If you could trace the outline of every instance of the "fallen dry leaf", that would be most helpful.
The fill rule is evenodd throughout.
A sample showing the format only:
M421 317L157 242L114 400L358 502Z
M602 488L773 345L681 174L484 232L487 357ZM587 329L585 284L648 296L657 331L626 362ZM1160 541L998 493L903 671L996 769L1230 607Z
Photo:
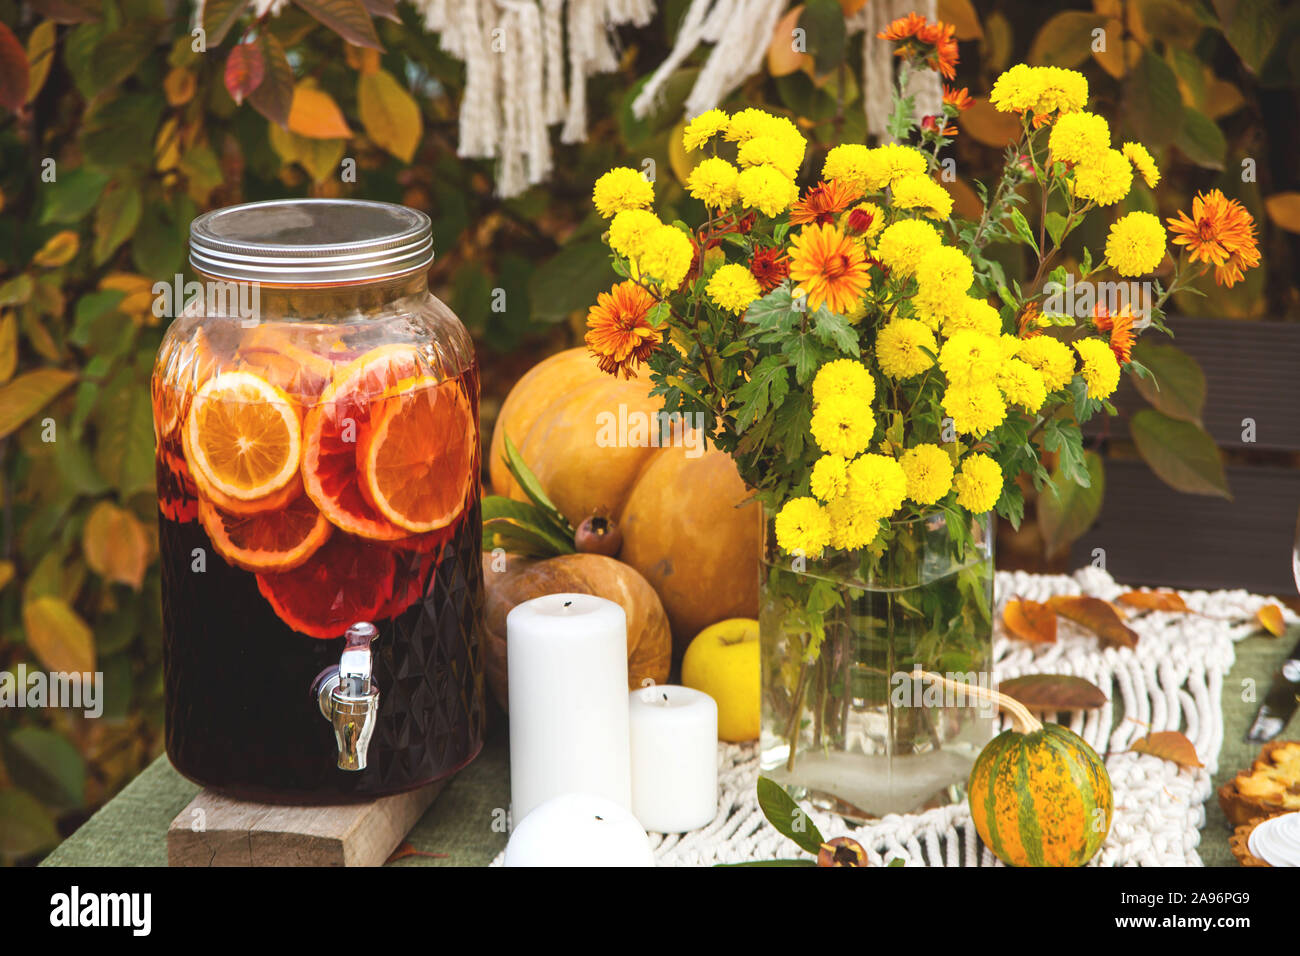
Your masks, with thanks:
M1019 639L1034 643L1054 643L1056 639L1057 624L1055 612L1045 604L1036 601L1013 599L1006 603L1003 613L1003 622L1009 632Z
M1120 611L1108 602L1094 597L1057 595L1049 598L1048 606L1059 615L1096 634L1103 647L1135 647L1138 641L1138 634L1124 623Z
M1266 605L1257 611L1256 617L1261 626L1268 632L1276 637L1282 636L1286 627L1281 608L1277 605Z
M1198 768L1203 767L1190 740L1182 732L1172 731L1154 732L1135 743L1130 752L1149 754L1175 763L1184 768Z
M1086 679L1070 675L1054 674L1030 674L1000 682L997 690L1014 698L1032 710L1054 711L1063 710L1094 709L1107 703L1106 693Z
M1183 600L1176 592L1159 590L1160 591L1132 591L1119 595L1116 600L1119 604L1143 610L1150 610L1180 612L1189 612L1188 608Z
M402 841L386 861L386 864L408 857L421 857L437 859L445 859L449 857L449 854L443 853L435 853L417 850L410 841Z

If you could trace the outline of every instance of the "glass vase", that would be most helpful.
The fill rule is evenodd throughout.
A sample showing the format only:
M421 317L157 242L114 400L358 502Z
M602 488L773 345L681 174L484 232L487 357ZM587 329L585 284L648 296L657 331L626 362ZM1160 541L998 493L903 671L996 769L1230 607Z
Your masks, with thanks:
M995 710L972 695L944 690L915 676L918 669L968 684L992 685L993 535L991 517L943 513L890 524L869 550L824 552L817 560L788 555L777 548L770 515L766 518L760 585L762 680L761 769L795 797L854 820L863 820L961 801L973 760L993 735Z

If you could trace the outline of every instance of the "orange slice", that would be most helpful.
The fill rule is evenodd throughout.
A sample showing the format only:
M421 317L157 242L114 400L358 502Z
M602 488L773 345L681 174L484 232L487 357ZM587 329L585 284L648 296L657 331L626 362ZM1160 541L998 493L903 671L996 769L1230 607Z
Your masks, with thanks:
M283 391L249 371L222 372L207 381L195 394L185 425L185 448L191 469L219 492L234 499L249 501L262 498L286 486L297 472L301 457L301 435L296 406Z
M218 510L210 501L200 499L198 506L198 516L214 547L230 564L253 572L290 570L305 563L328 540L333 527L306 497L300 497L283 509L254 515L231 515Z
M332 383L323 390L318 403L309 408L304 421L302 475L307 494L333 524L348 533L375 540L392 541L409 536L410 531L389 521L363 494L357 465L359 438L370 429L372 408L376 400L401 381L417 376L424 363L416 345L388 345L373 349L338 370Z
M425 376L399 383L374 406L357 454L366 498L388 521L416 535L447 527L463 510L471 475L477 434L471 405L458 380Z
M280 573L258 573L257 587L279 618L296 632L320 639L339 638L354 622L383 620L389 603L394 597L395 562L391 550L348 535L335 535L306 562L297 568Z
M234 515L252 515L283 508L304 494L303 482L296 473L284 487L260 498L242 500L226 494L215 487L197 470L187 476L198 495L210 502L219 510ZM189 446L188 429L182 432L182 444L186 459L193 457Z
M253 372L303 402L315 400L333 376L334 365L330 360L295 342L288 330L281 326L261 325L252 331L241 344L236 354L236 359L241 369Z

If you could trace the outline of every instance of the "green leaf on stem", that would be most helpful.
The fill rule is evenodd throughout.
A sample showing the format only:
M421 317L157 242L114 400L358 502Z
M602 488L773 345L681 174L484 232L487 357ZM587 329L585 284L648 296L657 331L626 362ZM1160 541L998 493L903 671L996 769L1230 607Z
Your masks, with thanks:
M1139 452L1159 478L1175 490L1189 493L1231 498L1219 450L1211 436L1197 424L1178 420L1154 409L1144 409L1134 415L1130 423L1130 432Z
M817 854L825 839L807 814L779 784L767 777L760 776L757 785L758 802L766 818L777 831L793 841L808 853Z

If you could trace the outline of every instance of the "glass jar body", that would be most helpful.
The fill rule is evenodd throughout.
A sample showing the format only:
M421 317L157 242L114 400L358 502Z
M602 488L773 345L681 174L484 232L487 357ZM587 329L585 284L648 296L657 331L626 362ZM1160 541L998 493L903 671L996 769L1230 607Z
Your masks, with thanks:
M760 634L762 669L761 768L796 797L857 821L959 801L975 757L992 736L995 715L983 702L940 694L910 676L916 668L987 687L991 683L993 580L992 532L988 516L975 517L968 526L950 527L944 514L890 525L879 553L829 551L816 560L793 558L778 551L768 518L760 583Z
M244 798L272 802L321 803L348 801L412 789L461 768L481 750L485 714L479 631L483 605L479 503L478 371L468 333L445 305L429 294L422 274L318 288L206 281L167 330L152 377L162 577L167 752L175 767L197 783ZM335 735L313 692L319 674L340 662L345 629L361 620L374 622L373 682L381 695L364 771L339 770ZM270 460L271 478L232 466L221 454L252 444L254 465ZM416 488L404 488L399 480L420 460L431 464ZM255 443L273 432L264 455Z

